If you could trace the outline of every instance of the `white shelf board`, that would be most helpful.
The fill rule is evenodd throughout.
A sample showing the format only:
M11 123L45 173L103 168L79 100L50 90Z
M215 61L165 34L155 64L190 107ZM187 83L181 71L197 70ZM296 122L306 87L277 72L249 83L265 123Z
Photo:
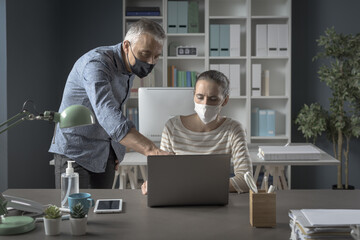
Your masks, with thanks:
M162 20L163 18L163 16L125 16L125 20L140 20L141 18L145 18L155 20Z
M222 56L212 56L208 58L211 60L246 60L247 58L248 57L242 56L238 57Z
M205 56L168 56L167 59L170 60L205 60Z
M250 18L255 19L264 19L269 20L274 19L283 20L287 20L290 18L287 16L253 16Z
M168 37L205 37L205 33L170 33L172 34L167 34Z
M288 60L289 58L289 56L270 56L272 57L266 56L252 56L251 59L254 60Z
M248 18L245 16L209 16L210 21L211 20L215 19L216 20L245 20Z
M282 100L287 100L290 98L287 96L254 96L256 97L252 96L251 98L252 100L257 99L270 99L268 100L274 99L279 100L284 99Z

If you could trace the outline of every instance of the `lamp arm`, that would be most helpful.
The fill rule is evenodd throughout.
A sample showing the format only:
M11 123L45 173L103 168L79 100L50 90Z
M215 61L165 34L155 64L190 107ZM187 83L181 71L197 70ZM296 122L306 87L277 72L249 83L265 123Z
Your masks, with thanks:
M19 119L5 128L6 129L1 130L0 133L1 134L11 128L17 125L23 121L26 120L33 120L34 118L33 114L25 110L21 112L12 117L3 123L0 124L0 128L1 127L14 120L20 117L20 119Z

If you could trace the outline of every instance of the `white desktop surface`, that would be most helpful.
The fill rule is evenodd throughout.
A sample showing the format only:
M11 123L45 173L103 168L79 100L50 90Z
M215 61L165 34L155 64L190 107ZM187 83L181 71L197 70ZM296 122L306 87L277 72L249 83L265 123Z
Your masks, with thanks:
M251 160L254 165L310 165L339 165L339 161L319 148L315 147L321 152L320 159L314 160L292 160L270 161L265 161L261 159L257 156L258 150L258 146L264 144L249 144L248 148L249 150ZM119 164L124 166L131 165L147 165L147 157L139 153L135 152L129 152L125 154L123 161Z
M265 175L267 176L271 175L275 177L273 185L280 189L291 189L291 166L301 166L334 165L339 165L339 161L319 148L311 144L305 143L293 143L290 145L312 145L320 151L320 159L312 160L290 160L266 161L261 159L257 156L258 150L258 146L263 144L248 144L249 153L253 165L258 167L254 173L254 178L258 181L260 171L262 166L266 168ZM145 168L147 164L147 157L139 153L135 152L129 152L125 154L123 161L119 164L126 170L132 166L139 166L143 179L147 180L146 170ZM133 175L135 176L130 176L132 188L134 188L137 184L137 174ZM120 182L123 190L125 180L123 178ZM264 187L263 182L260 186ZM288 166L287 170L286 170L285 166Z

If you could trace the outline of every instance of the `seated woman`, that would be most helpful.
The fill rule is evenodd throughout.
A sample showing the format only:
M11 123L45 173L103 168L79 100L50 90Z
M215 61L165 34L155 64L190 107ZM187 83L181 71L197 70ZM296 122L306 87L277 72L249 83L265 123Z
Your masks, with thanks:
M252 164L250 159L245 136L245 132L242 126L239 122L219 115L221 108L225 106L229 99L229 81L225 75L218 71L210 70L200 74L196 80L194 92L195 113L187 116L177 116L168 120L163 130L160 148L165 151L172 152L176 154L231 154L231 160L233 172L229 182L229 188L230 192L236 192L240 193L248 191L248 187L244 179L244 174L248 171L252 172ZM145 182L142 187L143 194L147 194L147 183Z

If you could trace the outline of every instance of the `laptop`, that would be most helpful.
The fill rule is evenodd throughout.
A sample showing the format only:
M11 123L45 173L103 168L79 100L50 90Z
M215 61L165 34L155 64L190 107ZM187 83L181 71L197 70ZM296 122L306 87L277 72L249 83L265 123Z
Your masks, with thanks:
M229 190L230 162L231 155L227 154L212 154L208 155L174 155L148 156L148 207L171 206L202 205L224 205L228 204Z

